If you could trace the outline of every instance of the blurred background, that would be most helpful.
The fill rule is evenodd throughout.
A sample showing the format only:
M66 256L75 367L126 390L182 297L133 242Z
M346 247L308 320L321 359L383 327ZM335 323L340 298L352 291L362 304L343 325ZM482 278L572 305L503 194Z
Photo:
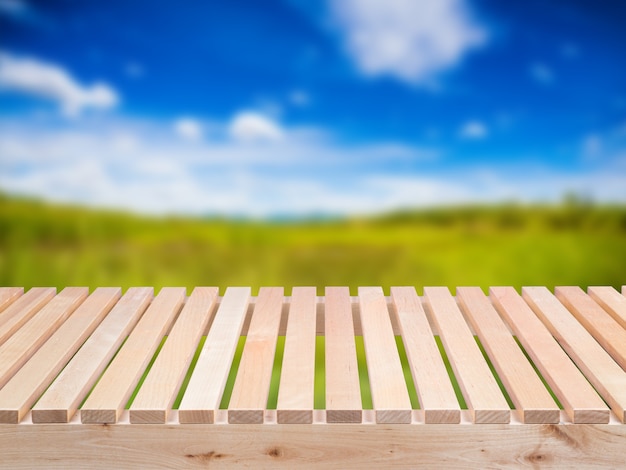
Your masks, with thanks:
M199 2L40 0L0 0L0 285L174 286L283 285L327 286L389 285L480 285L626 285L626 48L626 4L620 0L493 1L489 0L240 0Z

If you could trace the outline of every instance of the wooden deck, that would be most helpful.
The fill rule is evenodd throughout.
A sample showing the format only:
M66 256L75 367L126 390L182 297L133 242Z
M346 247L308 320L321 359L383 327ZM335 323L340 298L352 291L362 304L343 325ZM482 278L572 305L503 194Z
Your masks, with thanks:
M296 287L287 295L282 287L261 288L255 297L247 287L232 287L221 293L214 287L197 287L188 296L184 288L164 288L155 296L152 288L99 288L90 294L87 288L69 287L58 293L52 288L0 288L0 468L57 468L78 467L103 468L242 467L380 467L396 466L437 468L536 467L626 468L626 292L607 287L524 288L521 293L510 287L456 289L456 297L445 287L426 287L421 297L413 287L393 287L386 295L380 287L360 287L355 297L344 287L327 287L320 297L313 287Z

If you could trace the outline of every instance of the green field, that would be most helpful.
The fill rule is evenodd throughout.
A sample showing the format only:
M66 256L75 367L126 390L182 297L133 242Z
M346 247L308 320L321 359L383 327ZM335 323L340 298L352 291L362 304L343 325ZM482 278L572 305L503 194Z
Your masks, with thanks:
M0 195L0 286L55 286L59 288L70 285L129 287L133 285L176 286L216 285L222 289L231 285L250 285L254 292L260 285L281 285L287 288L297 285L317 285L320 295L325 285L348 285L354 294L358 285L380 285L386 290L393 285L414 285L419 291L426 285L460 286L521 285L610 285L618 287L626 283L626 206L599 206L573 201L557 206L532 206L509 205L434 209L390 214L375 217L317 221L254 221L187 218L158 218L56 205Z

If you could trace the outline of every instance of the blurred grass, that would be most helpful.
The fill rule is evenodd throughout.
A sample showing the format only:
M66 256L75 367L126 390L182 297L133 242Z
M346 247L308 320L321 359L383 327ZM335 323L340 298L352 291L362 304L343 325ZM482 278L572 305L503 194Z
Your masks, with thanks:
M522 206L518 205L480 206L409 211L374 217L337 220L255 221L169 217L159 218L49 204L0 194L0 286L54 286L61 288L69 285L100 286L179 286L214 285L223 288L233 285L250 285L255 291L262 285L280 285L288 288L297 285L315 285L321 295L325 285L347 285L355 295L358 285L380 285L386 290L393 285L412 285L420 288L426 285L460 286L521 285L611 285L617 288L626 283L626 206L598 206L571 200L558 206Z

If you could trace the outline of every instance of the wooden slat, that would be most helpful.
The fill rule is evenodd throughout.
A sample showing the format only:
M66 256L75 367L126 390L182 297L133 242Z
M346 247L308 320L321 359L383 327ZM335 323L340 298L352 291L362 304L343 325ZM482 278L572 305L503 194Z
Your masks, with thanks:
M98 288L92 295L88 297L51 337L12 378L0 391L0 423L18 423L58 373L96 327L120 297L121 289L117 288Z
M352 312L350 295L348 287L325 287L325 346L326 400L326 419L328 423L360 423L362 419L362 407Z
M19 298L24 292L24 288L20 287L0 287L0 313ZM0 325L4 320L4 316L0 315Z
M626 370L626 330L620 326L618 322L605 311L590 297L579 286L555 287L556 297L565 305L576 318L581 323L624 370Z
M277 423L306 424L312 423L314 402L315 357L316 339L316 287L294 287L290 303L280 383L277 404Z
M410 423L412 411L406 382L404 378L402 367L384 294L381 287L359 287L358 292L364 345L373 405L378 423Z
M3 343L0 347L0 389L4 385L49 337L63 323L88 295L88 288L76 287L67 287L55 297L20 329Z
M169 412L188 369L201 337L206 330L213 313L218 294L218 287L196 287L187 301L141 388L136 396L130 409L130 423L165 423Z
M81 409L81 422L86 423L115 423L151 359L177 314L185 299L185 288L166 288L162 289L140 320L85 402Z
M624 328L626 329L626 297L610 286L592 286L588 288L588 294Z
M604 399L622 422L626 419L626 373L595 340L546 287L523 287L522 292L523 297L591 383Z
M455 374L471 412L475 423L509 423L511 414L510 410L479 348L454 299L446 287L424 287L424 294L430 306L430 313L437 327Z
M420 300L413 287L391 287L391 296L397 320L421 406L424 411L424 419L426 424L443 423L454 424L460 422L460 407L430 326Z
M609 411L607 407L580 371L563 350L554 338L521 297L512 287L491 287L489 296L500 314L507 322L533 362L558 398L573 423L609 423Z
M144 287L129 289L78 351L32 409L32 420L36 423L66 423L73 417L79 406L93 386L130 332L146 309L153 297L153 288Z
M260 288L256 302L238 370L228 408L228 419L230 424L262 424L267 403L274 360L279 327L284 299L284 289L280 287Z
M227 380L249 304L251 291L249 287L230 287L226 291L214 319L179 408L179 422L184 423L214 423L215 413L219 408L224 386Z
M31 318L47 303L53 298L56 292L56 288L31 288L28 292L18 299L3 312L0 316L0 345L2 345L8 338Z
M554 401L504 323L487 298L479 287L458 287L457 292L457 298L464 310L466 316L480 340L516 408L516 412L520 420L525 423L537 424L546 423L558 423L560 419L560 410Z

